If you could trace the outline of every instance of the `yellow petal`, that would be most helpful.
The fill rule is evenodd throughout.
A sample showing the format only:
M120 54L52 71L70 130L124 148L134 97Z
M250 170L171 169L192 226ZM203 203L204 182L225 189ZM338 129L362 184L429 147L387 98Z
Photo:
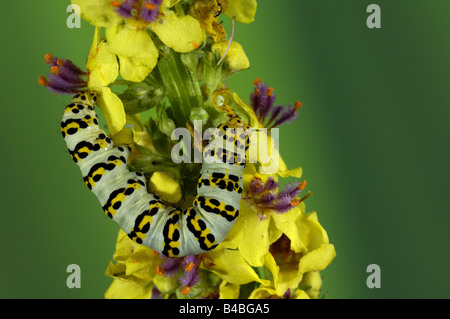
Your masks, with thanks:
M281 296L285 293L287 289L295 289L299 284L302 279L303 272L302 274L297 267L291 267L280 271L280 267L277 265L275 260L271 253L268 253L265 257L265 265L271 272L273 277L273 281L275 286L275 290L277 295Z
M151 38L145 29L136 29L123 26L108 30L107 35L110 51L118 56L120 61L120 73L125 80L137 82L143 81L148 74L152 71L156 64L158 59L158 51Z
M155 172L150 179L148 187L150 192L158 194L163 200L172 203L176 203L181 200L182 196L181 189L179 183L175 181L175 179L169 174L165 172Z
M305 274L304 275L300 284L300 286L306 287L310 287L306 289L305 288L305 293L307 293L308 294L310 298L315 299L317 298L321 290L322 283L322 279L320 273L317 271L313 271Z
M88 88L100 88L109 84L117 78L119 70L119 66L115 55L109 51L109 45L105 42L100 42L99 38L99 34L100 28L96 28L95 34L86 65L89 74L88 79Z
M114 146L125 145L130 145L130 147L133 143L133 134L131 130L127 128L124 128L112 136L112 139L114 143Z
M304 291L299 289L297 290L296 290L295 294L295 298L293 299L311 299L311 297Z
M279 160L279 164L278 175L281 177L285 178L290 177L301 178L303 172L301 167L299 167L294 169L288 170L286 165L280 156Z
M123 20L114 10L114 7L110 4L111 0L71 0L71 3L79 6L81 13L81 17L93 25L100 27L105 27L107 28L115 25L119 23Z
M252 292L248 298L249 299L267 299L273 296L276 296L276 292L274 288L272 287L270 287L260 286Z
M232 18L235 17L237 22L245 23L249 23L253 22L256 13L257 5L257 0L229 0L228 6L225 12L226 15Z
M239 250L244 258L254 267L258 267L264 265L264 257L267 253L269 248L269 229L270 219L268 218L261 219L256 208L244 200L240 202L240 214L239 218L244 222L243 233L239 245Z
M157 59L151 58L147 59L139 58L130 58L122 56L119 56L120 68L120 73L122 77L126 80L136 82L142 82L153 69L156 65Z
M233 92L230 96L230 97L236 106L247 114L250 118L250 120L249 125L253 128L257 129L262 128L262 126L259 122L254 111L251 107L250 105L240 98L237 94Z
M227 283L226 281L222 281L222 282L219 288L219 299L237 299L239 298L239 294L240 286L238 285Z
M336 255L335 249L332 244L323 244L321 247L310 252L306 255L301 258L299 265L299 272L304 273L311 271L319 271L325 269L329 265Z
M329 243L329 239L326 231L319 222L317 216L316 212L312 212L312 213L307 214L303 220L304 223L309 227L311 235L310 236L310 241L308 244L308 248L309 250L313 250L318 248L325 244Z
M235 72L246 69L250 68L250 63L248 58L245 53L242 47L239 43L233 41L231 44L226 56L225 61L227 61L229 65L231 72ZM217 43L212 46L212 52L217 51L220 57L224 56L228 45L228 41L223 41L218 43Z
M154 277L153 281L155 285L158 289L162 295L172 292L176 289L179 284L178 281L177 277L173 277L163 276L158 275Z
M132 281L125 280L120 278L116 278L105 293L105 299L147 299L151 298L153 285L145 285L136 283Z
M266 284L270 281L260 279L251 266L247 263L238 250L220 249L217 248L205 254L202 263L205 268L213 272L226 281L233 284L240 285L255 281Z
M273 214L272 217L274 221L277 228L282 232L290 239L291 243L290 249L296 253L300 253L308 251L308 245L310 242L310 229L307 224L303 223L303 213L299 207L296 207L283 214Z
M120 131L124 126L126 122L126 115L124 109L123 104L119 97L114 93L108 87L104 87L99 89L100 97L97 101L97 104L101 109L106 119L111 135L113 135Z
M179 17L173 11L165 10L163 18L158 20L152 24L150 26L164 44L178 52L184 53L189 52L197 48L202 44L206 37L205 31L201 27L200 22L191 16L187 15Z

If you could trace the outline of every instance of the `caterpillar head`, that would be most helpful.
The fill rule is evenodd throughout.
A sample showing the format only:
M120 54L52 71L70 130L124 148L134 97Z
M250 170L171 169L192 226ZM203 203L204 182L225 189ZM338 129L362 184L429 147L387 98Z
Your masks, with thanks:
M227 123L226 122L227 126L234 128L242 128L243 130L247 130L249 127L246 123L241 120L238 116L231 116Z
M94 105L99 96L99 93L91 91L84 91L79 93L74 96L72 102L75 103L81 103L86 104L92 106Z

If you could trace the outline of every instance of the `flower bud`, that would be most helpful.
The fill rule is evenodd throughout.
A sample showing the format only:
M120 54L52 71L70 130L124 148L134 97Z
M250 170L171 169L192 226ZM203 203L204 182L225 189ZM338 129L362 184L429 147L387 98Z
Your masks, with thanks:
M209 114L207 112L204 108L199 107L191 110L190 117L191 124L192 123L194 123L194 121L201 121L203 126L204 125L207 123L207 122L209 118Z

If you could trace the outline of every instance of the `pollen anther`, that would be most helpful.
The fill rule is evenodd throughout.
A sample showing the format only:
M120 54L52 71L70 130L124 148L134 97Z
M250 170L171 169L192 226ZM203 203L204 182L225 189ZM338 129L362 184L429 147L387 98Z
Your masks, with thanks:
M147 9L151 11L152 10L156 8L156 5L154 4L148 3L144 3L144 5Z
M50 70L51 72L52 73L57 75L60 74L60 68L57 66L53 66L53 68L52 66Z
M184 295L185 295L189 294L190 291L190 287L188 286L184 286L181 290L181 294Z
M165 271L165 270L158 265L156 268L156 272L159 276L163 276Z
M185 271L188 272L192 271L193 267L194 267L194 263L193 262L189 262L185 267Z
M48 83L48 81L44 76L40 76L38 80L38 83L41 85L46 86L50 85Z

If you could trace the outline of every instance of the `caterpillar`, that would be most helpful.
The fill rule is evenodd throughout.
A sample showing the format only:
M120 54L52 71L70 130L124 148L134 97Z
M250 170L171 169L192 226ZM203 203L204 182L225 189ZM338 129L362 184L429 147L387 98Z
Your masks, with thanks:
M129 238L139 244L144 245L167 257L179 257L198 254L214 249L226 236L239 214L239 204L243 188L242 181L242 172L246 164L240 154L228 148L230 144L248 152L249 139L247 134L229 134L229 128L241 128L245 130L249 127L237 117L231 117L228 122L217 127L218 134L205 147L204 154L209 153L215 161L203 162L197 186L197 194L191 207L183 210L176 207L166 206L157 195L148 192L145 178L142 173L130 171L126 164L132 149L127 145L114 146L110 137L100 128L94 106L98 93L85 91L75 94L70 104L66 106L61 123L61 131L70 155L80 169L87 187L96 195L106 215L118 223L122 230L126 232ZM226 147L222 147L224 140L228 143Z

